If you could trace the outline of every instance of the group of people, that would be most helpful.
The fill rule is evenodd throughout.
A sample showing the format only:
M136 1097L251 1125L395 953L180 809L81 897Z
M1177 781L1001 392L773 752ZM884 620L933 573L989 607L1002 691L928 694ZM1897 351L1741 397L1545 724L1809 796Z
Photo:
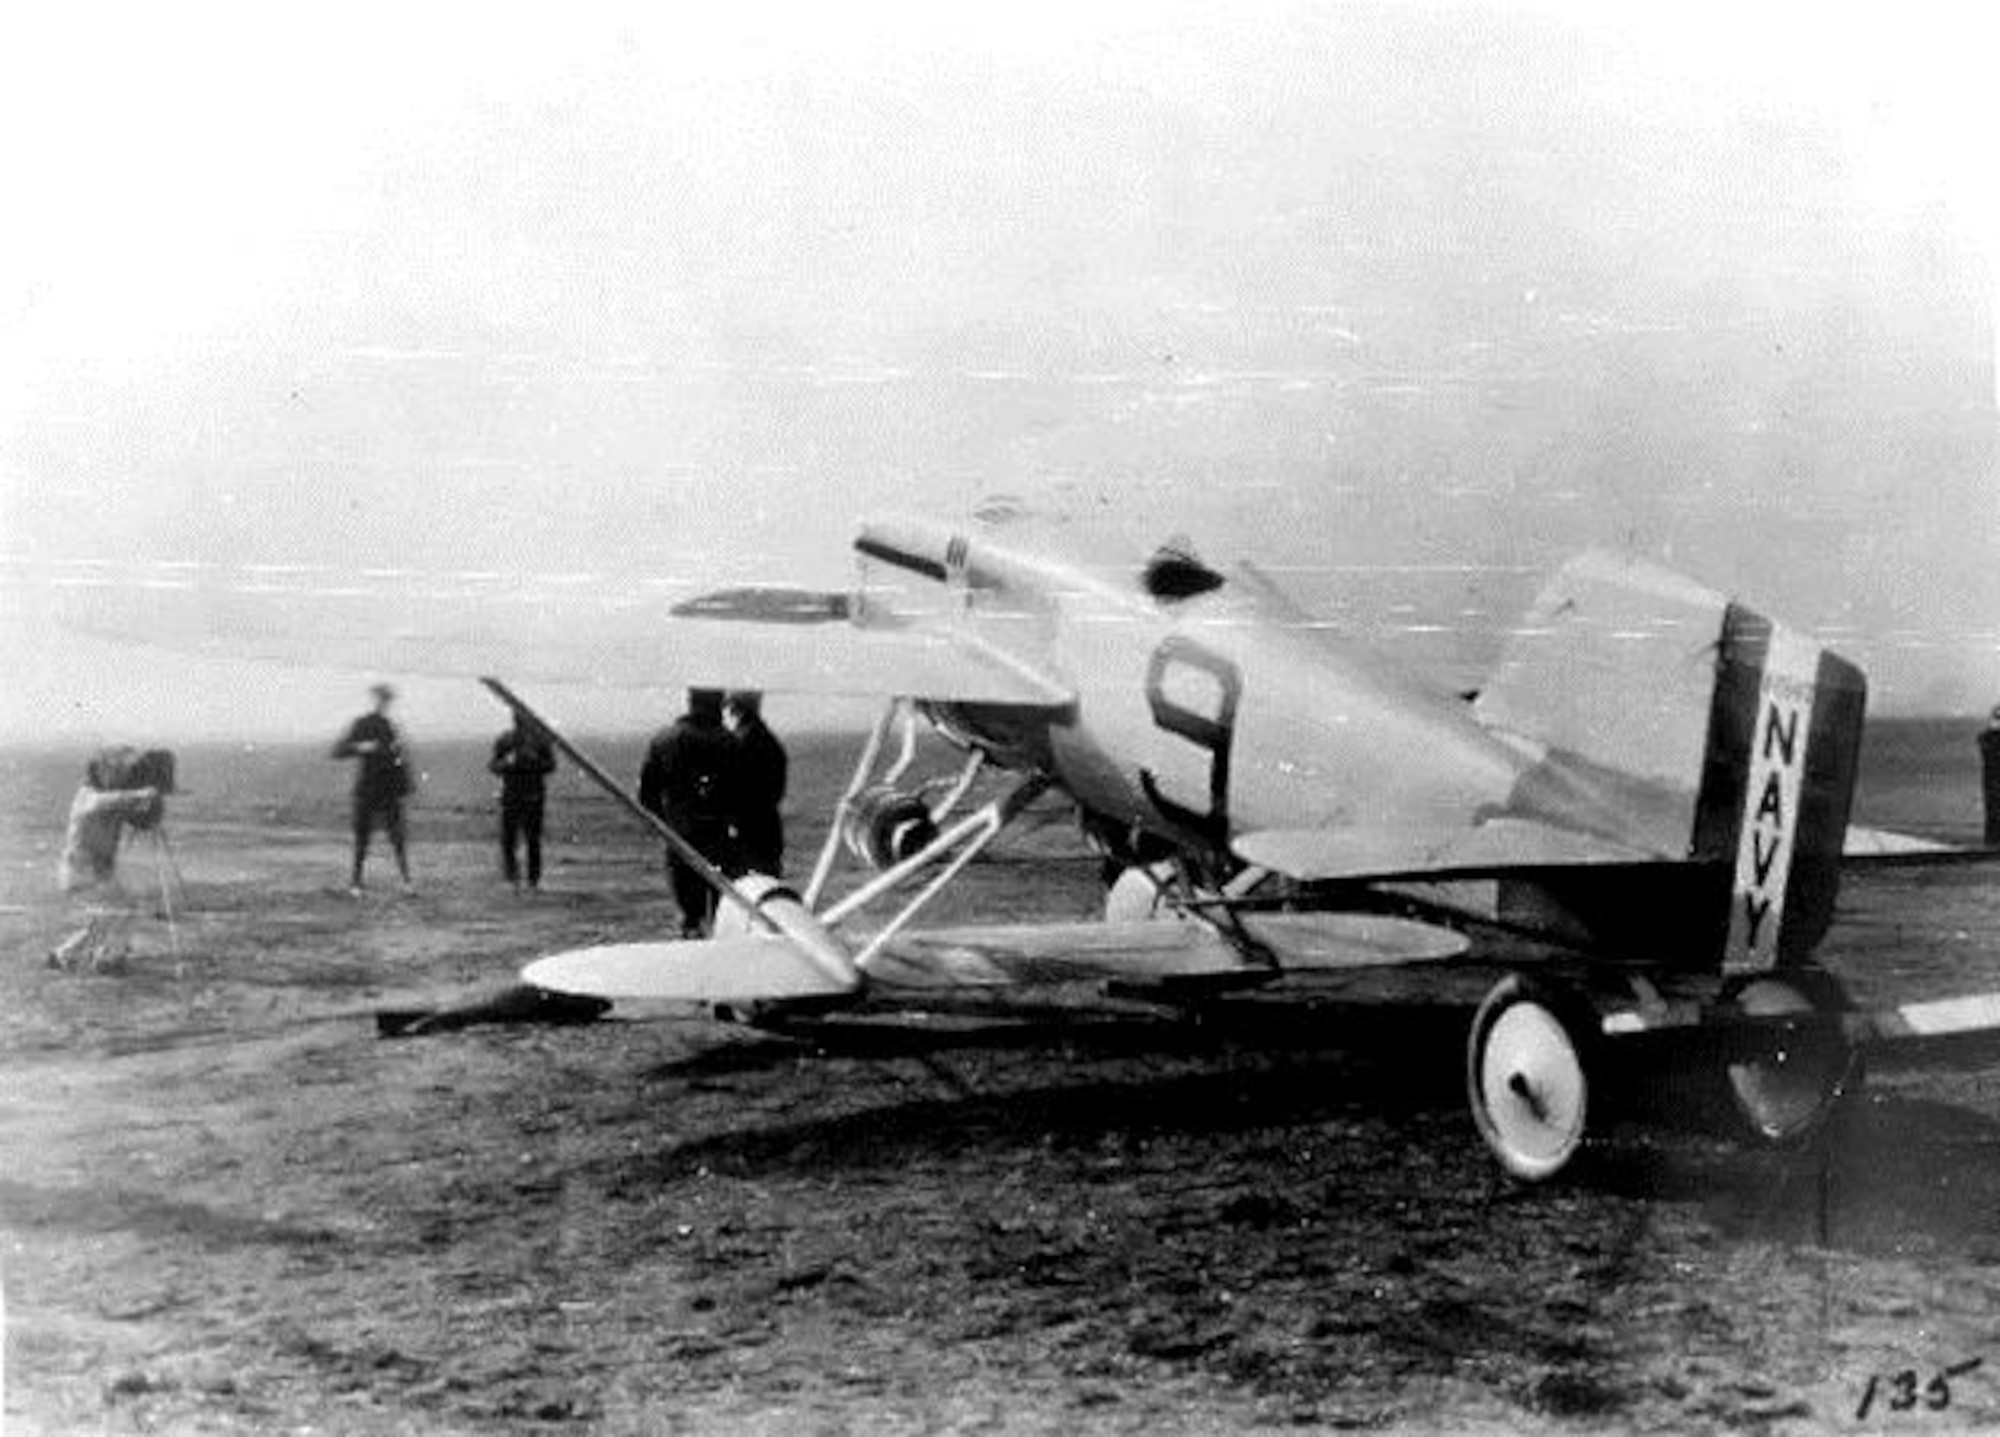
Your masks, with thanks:
M788 759L784 748L762 719L760 696L753 692L691 689L686 713L652 739L639 775L638 802L684 837L710 864L732 878L747 872L782 875L783 835L780 807L786 788ZM716 891L694 865L670 849L668 860L670 881L683 918L682 936L695 937L709 932L717 901Z
M761 718L760 694L692 688L686 713L652 739L639 775L638 801L687 840L709 864L731 878L752 872L781 877L784 845L781 806L787 783L787 751ZM121 963L132 909L120 899L115 863L125 833L158 831L174 784L172 753L115 747L93 756L72 802L58 872L58 883L84 922L49 953L54 967L104 969ZM351 892L361 893L370 838L378 826L386 833L405 890L412 888L403 805L416 784L407 752L388 711L396 695L387 684L376 684L371 711L354 720L331 750L335 759L353 760ZM550 735L519 711L512 726L495 740L487 768L500 779L500 850L503 875L516 889L540 887L546 781L557 765ZM667 867L686 937L703 936L711 927L718 894L696 867L670 848ZM1979 738L1987 846L2000 848L2000 706Z
M761 696L755 692L690 689L687 712L652 740L639 776L638 801L685 837L713 866L732 877L748 871L780 875L783 858L781 806L787 784L787 754L761 716ZM395 696L388 684L373 687L374 708L352 723L332 749L333 758L357 760L353 784L351 892L363 891L365 862L374 830L385 831L405 890L411 887L403 803L415 786L406 750L387 712ZM528 716L517 711L513 724L494 741L487 767L499 780L499 839L502 873L511 886L538 890L542 880L547 779L557 766L552 738ZM691 863L669 852L670 879L688 937L708 932L717 896Z

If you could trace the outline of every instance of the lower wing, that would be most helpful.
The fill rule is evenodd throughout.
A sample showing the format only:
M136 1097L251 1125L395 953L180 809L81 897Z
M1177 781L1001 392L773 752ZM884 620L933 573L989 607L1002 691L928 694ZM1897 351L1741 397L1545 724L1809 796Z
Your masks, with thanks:
M585 996L701 1002L742 1002L861 995L919 1000L925 994L1097 981L1139 983L1197 978L1371 969L1447 960L1465 953L1469 942L1451 930L1391 916L1354 913L1244 914L1237 916L1246 944L1233 941L1209 923L1178 919L958 928L906 934L891 940L843 985L783 935L759 933L707 940L594 947L544 958L523 969L524 980L539 987Z

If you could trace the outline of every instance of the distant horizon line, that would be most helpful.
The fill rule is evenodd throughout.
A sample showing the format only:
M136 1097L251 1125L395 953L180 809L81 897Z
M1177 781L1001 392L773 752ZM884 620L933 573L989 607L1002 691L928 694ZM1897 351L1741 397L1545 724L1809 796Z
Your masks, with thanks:
M125 743L140 746L203 748L257 746L330 746L338 732L328 735L285 732L206 733L195 735L170 732L112 737L82 730L39 734L0 734L0 751L16 752ZM1983 708L1954 711L1896 710L1869 716L1867 726L1985 722L1989 712ZM485 727L454 725L436 730L418 730L413 736L413 746L490 740L506 726L504 720ZM628 726L579 725L565 734L578 742L625 741L648 737L661 729L664 724L635 724ZM870 726L865 722L788 725L781 730L781 738L807 740L843 738L864 739Z
M228 747L285 745L331 747L341 727L337 723L324 735L295 732L188 735L164 732L107 736L94 732L79 731L42 734L0 734L0 750L11 751L122 744L144 747ZM505 717L489 727L477 728L456 725L434 730L418 730L411 736L414 747L435 743L490 741L506 727ZM657 723L626 726L580 726L564 729L565 736L581 743L609 740L616 741L650 737L666 725ZM866 738L868 724L851 725L800 725L783 727L779 736L786 739Z

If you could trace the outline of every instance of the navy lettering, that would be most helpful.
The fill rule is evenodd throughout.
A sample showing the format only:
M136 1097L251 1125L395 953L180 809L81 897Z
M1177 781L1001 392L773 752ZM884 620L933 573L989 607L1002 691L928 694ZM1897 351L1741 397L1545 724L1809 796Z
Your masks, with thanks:
M1768 818L1781 829L1784 825L1783 796L1779 773L1774 770L1768 776L1753 823L1761 824Z
M1746 946L1754 950L1762 923L1769 913L1771 905L1771 898L1746 891L1743 895L1745 916L1748 924Z
M1755 881L1760 890L1765 884L1783 843L1783 834L1771 834L1769 849L1765 848L1765 836L1760 832L1752 835Z
M1799 710L1793 709L1787 715L1774 704L1767 704L1763 756L1767 761L1771 756L1774 745L1780 749L1780 762L1789 767L1794 761L1799 714Z

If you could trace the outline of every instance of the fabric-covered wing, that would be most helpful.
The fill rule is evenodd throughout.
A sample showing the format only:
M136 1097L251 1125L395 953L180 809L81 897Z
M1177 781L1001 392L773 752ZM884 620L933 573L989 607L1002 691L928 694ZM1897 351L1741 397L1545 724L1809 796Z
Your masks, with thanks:
M709 940L611 945L553 955L526 966L521 977L536 987L583 996L689 1002L751 1002L867 995L879 999L920 1001L923 994L1113 980L1137 983L1232 975L1384 968L1454 958L1467 950L1467 939L1449 930L1384 915L1330 913L1240 914L1243 929L1275 961L1276 970L1251 960L1206 922L1170 919L1129 922L991 926L921 932L898 936L871 959L859 985L843 983L783 935L756 933Z
M870 985L885 989L955 989L1113 980L1136 982L1267 972L1208 923L1170 918L1127 922L989 926L927 931L896 937L867 966ZM1467 939L1451 930L1383 915L1338 913L1241 914L1238 918L1249 937L1272 956L1279 971L1319 971L1389 967L1454 958L1466 951Z
M498 672L518 680L631 688L706 686L859 697L903 695L953 702L1060 706L1070 700L1069 690L971 638L913 626L860 626L847 621L843 596L796 590L766 591L750 611L722 615L638 587L549 580L523 585L499 576L337 575L219 566L180 566L168 572L78 579L66 585L58 616L67 626L96 635L221 656L396 673L478 676Z

